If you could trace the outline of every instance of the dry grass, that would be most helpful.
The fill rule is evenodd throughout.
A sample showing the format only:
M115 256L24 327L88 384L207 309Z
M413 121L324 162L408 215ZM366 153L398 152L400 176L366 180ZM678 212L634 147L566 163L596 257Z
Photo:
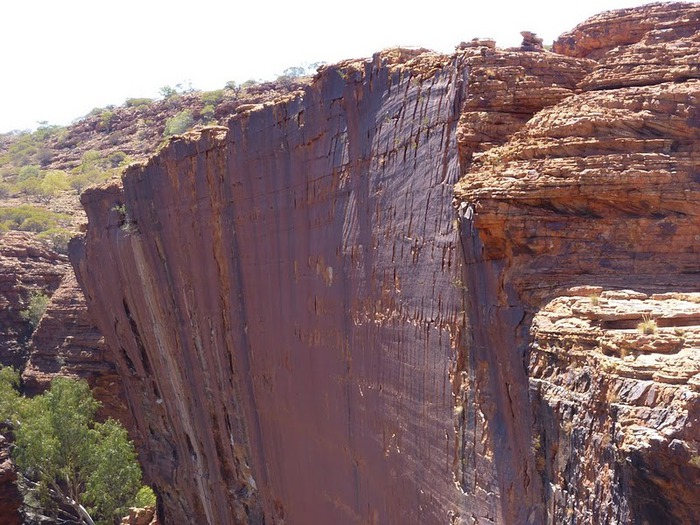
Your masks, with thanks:
M638 331L646 335L656 334L658 328L656 320L652 318L650 314L644 314L642 320L637 326Z

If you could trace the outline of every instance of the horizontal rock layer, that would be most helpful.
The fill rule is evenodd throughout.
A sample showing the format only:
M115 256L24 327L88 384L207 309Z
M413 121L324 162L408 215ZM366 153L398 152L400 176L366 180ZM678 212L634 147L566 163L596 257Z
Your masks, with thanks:
M68 258L55 252L42 243L36 240L32 233L11 231L0 234L0 364L22 369L28 357L28 344L32 331L31 323L21 315L29 307L29 300L32 293L40 293L50 297L58 287L64 275L69 269Z
M102 336L88 313L83 295L72 272L68 271L49 302L45 313L33 334L28 348L29 358L22 372L23 387L26 394L31 395L42 392L48 388L53 378L60 376L86 379L91 386L93 396L102 403L97 416L103 419L110 417L119 420L128 428L134 427L123 390L121 378L117 372L111 352L107 350Z
M654 6L602 15L573 30L577 47L573 51L554 46L572 55L598 58L596 67L577 84L583 90L536 114L507 142L480 155L457 185L457 199L465 213L461 228L465 256L475 267L492 269L489 288L474 280L468 291L474 310L493 312L487 323L476 324L471 333L474 348L487 348L480 359L492 365L487 356L505 345L517 350L527 367L529 393L512 381L512 373L503 374L510 398L530 398L533 430L531 438L537 476L542 483L545 521L551 523L698 523L700 466L694 459L700 440L696 425L698 400L697 381L699 347L694 334L698 321L696 295L700 265L697 230L700 183L697 173L700 121L697 112L700 89L696 68L699 23L696 5ZM625 31L627 21L645 19L639 31Z

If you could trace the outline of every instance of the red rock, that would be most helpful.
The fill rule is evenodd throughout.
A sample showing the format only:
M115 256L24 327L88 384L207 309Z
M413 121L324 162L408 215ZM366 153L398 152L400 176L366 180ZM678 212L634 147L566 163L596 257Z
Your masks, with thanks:
M616 48L636 44L644 39L661 32L677 36L688 36L696 32L700 14L700 6L692 3L663 3L659 2L640 7L603 12L576 26L572 31L564 33L554 42L553 52L581 58L601 59ZM663 69L664 64L662 62L659 69Z
M104 419L111 417L118 420L130 429L134 427L123 390L121 378L118 374L111 354L104 344L104 339L88 313L83 295L72 272L67 272L60 286L51 298L45 314L33 335L29 347L29 359L22 373L22 377L26 393L30 395L42 392L48 388L53 378L58 376L83 378L89 382L94 397L102 403L98 416Z
M29 322L21 317L21 311L27 308L29 297L33 291L42 292L49 296L56 290L63 276L69 269L67 257L59 254L50 249L44 244L36 240L32 233L10 231L0 235L0 364L21 369L28 356L27 347L32 328Z
M124 517L121 521L121 525L158 525L159 523L154 508L134 508L130 509L129 516Z
M9 441L2 435L0 435L0 525L20 525L22 520L19 510L22 503L22 498L16 483L17 477L17 472L14 463L11 459Z
M472 328L466 372L496 401L481 403L488 421L508 420L501 399L522 399L528 395L522 382L512 381L525 358L533 423L532 448L537 478L541 481L545 523L581 522L586 523L694 523L700 520L695 502L700 501L700 471L694 458L698 445L697 343L698 305L688 300L696 290L700 265L696 237L698 214L697 146L700 141L700 121L695 114L700 83L689 74L699 48L694 36L700 29L696 4L655 6L605 14L574 30L580 50L564 50L571 55L597 58L599 65L578 84L587 89L537 113L505 143L474 159L471 170L457 185L457 202L471 203L474 220L462 223L462 242L467 260L468 315ZM635 327L646 315L657 316L658 332L642 335ZM628 21L646 19L632 33ZM574 298L563 294L578 289L586 297ZM693 50L687 57L677 49Z
M695 5L622 10L587 22L574 31L581 48L560 39L560 50L573 56L462 46L452 58L419 51L389 50L368 61L348 61L324 68L313 84L276 102L249 107L225 127L179 137L143 166L131 168L122 183L88 191L81 196L90 220L86 238L71 245L71 257L91 313L114 355L134 419L147 478L159 492L164 523L500 523L696 523L699 479L697 415L700 334L674 332L699 317L690 299L697 290L698 159L700 82L683 76L693 62L671 48L687 44L697 55ZM665 324L657 339L620 326L658 310ZM450 206L453 182L462 174L456 189L457 219Z
M389 51L368 62L352 61L326 68L312 87L285 102L256 109L232 121L228 132L216 129L174 141L146 166L128 172L123 187L112 186L82 194L90 220L86 246L72 245L72 257L89 306L109 346L115 349L137 426L147 440L141 451L148 481L154 484L164 505L166 523L307 523L404 522L443 523L467 509L480 516L491 513L498 499L464 491L454 483L454 456L459 453L453 427L453 399L449 375L463 321L460 289L453 285L457 262L450 202L459 167L454 136L464 71L459 62L444 56ZM124 202L130 220L124 221L113 208ZM490 461L484 461L486 480L495 475Z

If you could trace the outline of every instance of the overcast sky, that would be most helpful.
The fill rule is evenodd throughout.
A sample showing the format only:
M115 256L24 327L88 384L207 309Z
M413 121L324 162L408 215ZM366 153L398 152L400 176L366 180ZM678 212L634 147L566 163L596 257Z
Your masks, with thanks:
M65 125L96 108L112 104L119 105L130 97L157 97L159 88L189 81L194 88L204 90L221 89L227 81L266 80L276 77L287 67L317 62L366 57L383 48L399 45L425 47L450 53L458 43L476 37L494 37L501 48L520 44L520 30L534 31L550 44L558 35L600 11L651 3L639 0L526 0L512 1L486 0L431 0L418 3L407 0L242 1L204 0L4 0L0 9L0 48L3 52L0 88L0 132L35 127L38 121Z

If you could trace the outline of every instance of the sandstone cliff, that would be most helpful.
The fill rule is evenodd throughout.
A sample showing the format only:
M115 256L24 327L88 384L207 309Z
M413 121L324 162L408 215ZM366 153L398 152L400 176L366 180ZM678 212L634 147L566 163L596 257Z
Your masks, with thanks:
M23 317L22 312L28 308L32 293L44 294L49 298L58 287L64 274L69 270L67 256L58 254L36 239L32 234L24 232L7 232L0 239L0 364L22 369L28 357L28 345L33 329L29 320Z
M531 437L548 523L696 523L700 518L700 472L695 455L700 445L697 426L698 396L693 376L698 373L698 348L693 335L698 324L696 298L700 265L696 239L698 209L697 145L700 138L698 44L700 9L697 5L658 5L602 15L564 35L554 48L572 55L598 58L594 70L578 84L582 91L535 115L508 142L481 155L457 186L457 198L476 207L473 222L461 228L466 261L492 272L486 284L473 281L468 288L473 310L486 312L487 318L473 327L467 373L500 367L493 385L507 384L509 398L528 398L526 389L512 390L512 372L525 360L535 428ZM493 360L493 348L511 348L510 363ZM636 326L646 320L659 325L653 334L640 334Z
M696 523L700 518L697 405L696 295L699 260L696 248L698 115L698 6L673 4L609 13L582 24L554 45L559 54L534 49L501 51L485 41L462 45L452 57L399 49L325 68L309 86L278 101L250 108L224 126L177 138L147 164L129 169L121 184L90 190L81 196L90 221L86 238L72 242L71 258L91 312L115 360L133 416L147 478L158 490L163 523L500 523ZM657 332L640 335L635 326L646 317L657 319Z

